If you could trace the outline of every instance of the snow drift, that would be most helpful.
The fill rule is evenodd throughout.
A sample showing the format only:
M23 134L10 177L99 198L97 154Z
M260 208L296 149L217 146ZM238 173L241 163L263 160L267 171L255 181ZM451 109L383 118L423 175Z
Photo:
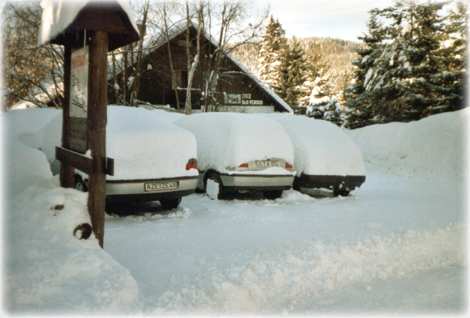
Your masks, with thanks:
M294 160L293 146L287 134L280 124L270 119L246 114L226 113L202 113L184 117L174 123L191 131L197 138L199 170L215 169L220 172L229 173L225 168L229 167L238 167L241 163L272 158L284 159L291 164ZM286 174L287 170L277 167L272 167L262 171L263 174Z
M16 137L25 144L35 148L39 147L41 143L40 132L47 124L57 116L62 113L61 110L52 108L35 108L33 109L9 111L1 114L8 140Z
M368 163L373 166L391 173L410 176L419 175L429 176L434 175L458 177L462 177L464 169L466 145L465 128L470 121L470 109L466 108L462 110L435 115L411 123L396 123L380 124L349 131L350 134L360 147Z
M63 312L72 311L79 312L125 312L138 309L138 286L129 271L113 260L111 256L101 249L93 235L87 241L80 241L72 235L76 225L86 222L90 222L86 205L87 194L71 189L59 188L57 179L52 177L46 157L38 150L28 147L13 139L8 143L6 160L8 199L4 207L5 241L5 282L6 308L11 311L24 313L33 312Z

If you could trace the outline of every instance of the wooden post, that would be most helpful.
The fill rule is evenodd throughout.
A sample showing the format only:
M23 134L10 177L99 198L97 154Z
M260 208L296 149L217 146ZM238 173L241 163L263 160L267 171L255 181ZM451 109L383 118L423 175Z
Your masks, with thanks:
M71 45L66 43L64 50L64 96L63 111L62 134L62 143L63 147L70 148L70 118L69 114L70 110L70 84L71 74ZM74 187L74 168L70 164L66 162L62 162L60 168L60 183L62 187L69 188Z
M89 178L89 188L94 190L89 192L88 201L88 207L92 223L93 230L98 241L101 247L103 247L104 231L105 191L106 182L105 169L106 148L105 150L106 130L107 100L107 62L108 36L107 32L101 31L95 31L92 35L90 50L90 59L89 88L88 103L89 107L88 118L88 139L92 160L92 172Z

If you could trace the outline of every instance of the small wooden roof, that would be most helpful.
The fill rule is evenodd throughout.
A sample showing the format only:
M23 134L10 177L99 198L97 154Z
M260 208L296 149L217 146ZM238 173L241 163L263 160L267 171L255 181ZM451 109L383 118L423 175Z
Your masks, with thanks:
M86 2L80 7L75 6L69 10L59 7L57 8L44 8L41 30L40 44L50 43L63 45L83 39L82 30L95 31L99 30L108 32L109 38L109 50L113 50L120 47L139 40L139 34L136 26L129 13L127 6L123 6L122 1L117 0L100 2L95 0ZM72 2L67 1L63 1L62 5ZM46 13L47 9L51 11ZM63 13L63 17L59 16Z

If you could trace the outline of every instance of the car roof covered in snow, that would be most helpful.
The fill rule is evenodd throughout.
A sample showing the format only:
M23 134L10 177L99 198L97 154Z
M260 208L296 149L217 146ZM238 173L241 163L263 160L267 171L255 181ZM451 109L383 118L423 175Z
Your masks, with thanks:
M175 122L178 125L189 130L196 136L198 148L198 160L200 169L205 170L213 168L220 172L225 171L227 167L233 167L245 162L275 158L283 159L289 162L293 162L293 146L287 134L280 124L268 118L251 114L229 113L200 113L183 117Z
M293 143L295 151L295 167L298 174L317 175L365 175L365 168L361 152L359 148L349 136L339 127L327 121L310 118L300 115L293 115L273 114L268 117L277 120L284 127Z

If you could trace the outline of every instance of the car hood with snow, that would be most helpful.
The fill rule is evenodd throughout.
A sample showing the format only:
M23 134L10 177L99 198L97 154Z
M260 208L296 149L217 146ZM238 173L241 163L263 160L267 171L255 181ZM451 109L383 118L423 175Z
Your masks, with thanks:
M246 173L253 174L293 174L284 166L285 162L292 166L294 158L294 150L289 137L281 125L270 119L247 114L225 113L203 113L187 116L176 121L176 124L191 131L196 137L197 141L199 170L205 171L211 169L228 174L242 174ZM265 169L258 167L250 168L257 162L265 162L269 161L276 164L267 165ZM282 166L276 163L282 162Z
M269 117L274 119L284 127L293 142L295 150L295 166L298 175L304 174L309 175L329 175L344 176L348 175L361 176L365 175L365 169L362 155L360 150L348 135L342 131L342 129L329 122L321 120L313 119L302 116L276 114Z
M195 159L197 154L195 138L191 133L166 121L160 120L157 112L143 109L120 106L109 106L108 110L106 152L107 156L114 159L114 176L108 176L107 180L152 179L198 176L197 169L186 170L186 165L190 159ZM55 146L60 144L60 139L62 120L60 114L42 130L42 148L51 162L55 159Z

